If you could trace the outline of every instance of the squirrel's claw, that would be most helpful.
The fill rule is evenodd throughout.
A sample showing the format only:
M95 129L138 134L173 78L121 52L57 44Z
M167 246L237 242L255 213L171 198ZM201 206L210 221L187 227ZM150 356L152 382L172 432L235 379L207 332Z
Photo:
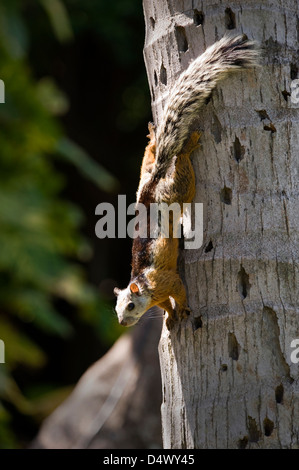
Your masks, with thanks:
M184 306L176 310L177 315L179 319L180 320L187 319L191 312L191 310L188 306Z
M188 318L191 312L191 310L188 306L184 306L179 308L178 307L174 310L172 315L167 314L169 315L168 316L166 320L166 326L168 330L171 330L174 326L177 320L181 321Z

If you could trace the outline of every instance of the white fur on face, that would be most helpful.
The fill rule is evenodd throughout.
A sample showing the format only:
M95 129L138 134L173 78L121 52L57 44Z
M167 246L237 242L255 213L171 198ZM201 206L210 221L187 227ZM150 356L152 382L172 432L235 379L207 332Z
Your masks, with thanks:
M129 285L127 288L122 290L118 292L116 307L115 307L117 314L119 322L125 326L132 326L138 322L141 317L149 308L151 300L150 296L143 294L139 295L131 292ZM131 311L127 308L130 303L134 303L134 307Z

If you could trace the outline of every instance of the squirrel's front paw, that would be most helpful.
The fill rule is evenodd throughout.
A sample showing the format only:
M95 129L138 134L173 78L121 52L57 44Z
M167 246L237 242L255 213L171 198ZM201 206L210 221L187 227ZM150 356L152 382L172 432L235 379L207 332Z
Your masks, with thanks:
M188 306L178 307L178 305L174 311L173 311L172 315L168 315L167 319L166 320L166 326L168 330L171 330L175 324L175 322L179 320L181 321L189 317L191 310Z
M187 306L183 306L181 307L176 309L177 317L181 320L188 318L191 312L191 309Z
M176 321L181 321L185 319L190 315L191 311L191 309L187 306L179 307L177 306L172 315L167 317L166 324L168 330L172 329Z

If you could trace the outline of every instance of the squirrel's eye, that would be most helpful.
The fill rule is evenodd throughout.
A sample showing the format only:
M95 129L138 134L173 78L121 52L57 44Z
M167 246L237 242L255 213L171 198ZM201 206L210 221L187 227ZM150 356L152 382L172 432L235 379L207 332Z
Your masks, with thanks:
M127 307L129 311L133 310L135 306L133 302L131 302L127 305L129 306Z

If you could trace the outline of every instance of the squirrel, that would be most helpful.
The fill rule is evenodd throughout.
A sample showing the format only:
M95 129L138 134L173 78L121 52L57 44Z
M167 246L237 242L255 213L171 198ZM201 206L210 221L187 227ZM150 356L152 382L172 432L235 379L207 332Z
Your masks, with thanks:
M219 81L231 72L257 66L259 53L255 42L249 40L245 34L234 37L226 36L209 47L204 53L194 60L180 76L171 91L160 123L156 130L153 124L149 124L149 142L145 150L141 168L140 181L137 193L137 203L141 203L146 207L147 215L146 225L149 225L150 203L165 203L169 205L175 202L180 204L182 216L183 203L190 203L195 195L195 178L190 156L199 145L200 134L196 132L190 133L190 128L200 109L204 105ZM185 288L177 271L178 238L173 237L172 228L180 222L170 213L169 220L169 238L160 235L156 238L136 236L133 241L131 279L127 288L121 290L115 287L114 292L117 297L116 311L120 325L129 326L136 324L145 312L156 304L168 313L166 324L169 330L176 320L186 318L190 310L188 306ZM170 298L175 301L175 309L172 304Z

